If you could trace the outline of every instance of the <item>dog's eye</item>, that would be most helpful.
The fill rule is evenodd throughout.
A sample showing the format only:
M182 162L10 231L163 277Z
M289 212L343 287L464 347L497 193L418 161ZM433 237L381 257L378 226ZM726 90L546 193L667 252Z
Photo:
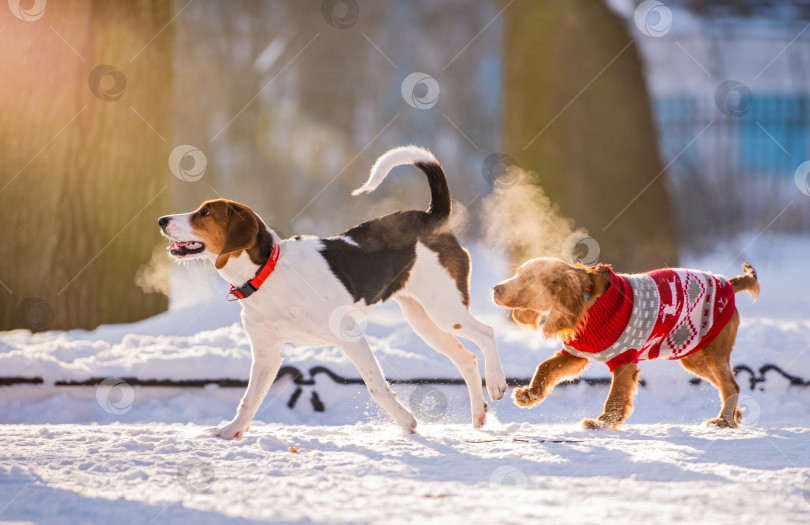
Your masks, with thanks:
M210 213L207 207L205 207L200 210L200 215L204 217L209 216Z

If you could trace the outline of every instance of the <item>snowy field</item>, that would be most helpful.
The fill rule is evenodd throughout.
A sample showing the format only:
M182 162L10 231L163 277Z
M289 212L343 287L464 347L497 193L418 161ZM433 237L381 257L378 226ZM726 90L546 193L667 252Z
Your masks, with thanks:
M297 385L288 374L274 384L245 439L228 443L205 435L204 429L231 419L243 388L132 387L116 378L151 380L248 379L249 347L238 321L239 306L224 302L227 286L197 264L175 268L171 312L141 322L83 331L31 333L23 330L0 333L0 377L41 377L44 384L0 387L0 520L45 523L181 523L320 522L328 523L471 522L525 523L527 519L589 523L640 521L706 523L810 523L810 387L797 384L810 380L810 301L796 284L810 253L807 239L754 235L717 248L715 255L686 258L685 265L735 276L742 260L750 260L758 270L763 294L755 305L745 293L737 297L742 320L732 365L746 367L737 375L746 416L742 430L717 430L700 425L720 409L716 389L704 383L695 384L676 362L645 362L635 411L621 431L584 432L577 422L598 415L608 389L603 383L584 381L558 388L538 409L521 410L507 399L493 404L483 432L471 428L467 395L464 386L393 384L394 389L420 422L418 435L404 435L359 385L340 385L325 373L309 373L318 365L346 378L360 377L339 350L286 347L284 365L297 368L306 381ZM509 378L525 379L560 345L510 325L504 312L488 304L488 289L509 272L498 257L480 249L474 253L472 310L479 319L495 327L505 372ZM396 305L385 305L373 314L367 324L368 337L389 380L460 377L448 360L426 347L404 323ZM109 377L106 386L55 386L56 381L83 381ZM591 364L585 378L608 378L605 365ZM313 397L325 408L316 412Z
M344 426L260 424L242 441L228 442L199 436L200 426L161 423L129 425L12 425L3 429L4 443L13 443L11 458L2 462L2 518L47 523L244 523L249 521L351 523L527 523L527 519L572 523L639 522L723 523L807 523L809 501L801 494L810 466L810 428L749 428L736 432L719 432L694 425L632 425L624 432L589 433L572 424L515 423L482 433L458 424L425 425L417 436L405 436L387 422Z

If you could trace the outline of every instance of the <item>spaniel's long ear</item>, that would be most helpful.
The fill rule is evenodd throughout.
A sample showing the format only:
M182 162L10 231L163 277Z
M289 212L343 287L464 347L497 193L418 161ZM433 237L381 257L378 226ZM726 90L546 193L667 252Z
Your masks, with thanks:
M551 281L550 285L556 306L550 311L542 332L547 337L559 336L562 340L570 340L576 337L578 330L584 322L585 306L585 291L588 281L587 271L578 268L565 271L559 274Z
M220 269L224 267L232 253L251 248L256 242L259 229L259 222L252 210L246 206L233 202L229 202L225 228L225 239L223 247L215 263L216 268Z
M527 327L535 330L538 328L541 314L531 309L512 309L512 317L515 322L524 327Z

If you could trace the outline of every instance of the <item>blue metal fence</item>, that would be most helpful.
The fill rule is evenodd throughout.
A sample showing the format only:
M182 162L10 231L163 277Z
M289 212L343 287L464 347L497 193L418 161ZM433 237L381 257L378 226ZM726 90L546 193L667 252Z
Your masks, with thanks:
M810 141L808 135L810 124L810 101L805 94L776 93L766 94L759 93L751 96L734 116L721 110L710 97L700 98L691 94L654 98L653 113L659 136L659 147L663 164L668 166L668 176L677 207L682 236L688 249L701 249L700 243L721 235L759 229L794 202L805 203L790 208L772 228L776 231L810 231L810 200L799 192L794 180L797 166L810 159ZM699 245L688 245L694 240Z

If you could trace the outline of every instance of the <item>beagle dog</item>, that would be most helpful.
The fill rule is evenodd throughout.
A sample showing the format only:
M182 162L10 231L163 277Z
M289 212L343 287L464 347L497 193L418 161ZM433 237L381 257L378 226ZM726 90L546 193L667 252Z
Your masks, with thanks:
M469 311L470 257L448 226L452 202L443 169L432 153L415 145L388 150L374 163L367 182L352 195L373 191L395 166L413 164L426 174L432 199L428 211L399 211L367 221L331 238L300 236L283 240L248 206L224 199L206 201L194 212L160 217L161 232L172 241L168 251L177 260L205 259L213 263L221 276L232 285L230 298L241 302L243 324L251 345L252 357L249 384L232 421L221 427L208 430L219 438L242 438L281 366L281 347L286 341L301 346L337 346L343 350L359 371L372 396L405 431L415 432L417 421L391 390L362 330L361 322L375 306L393 298L416 333L432 348L448 357L458 368L468 388L474 428L484 426L488 406L482 395L482 383L476 356L459 342L457 335L475 343L485 356L486 384L491 400L501 400L507 387L491 327L476 320Z
M526 408L538 405L559 382L580 376L591 359L607 364L612 374L611 387L602 413L596 420L584 419L584 428L618 428L631 412L639 378L638 362L658 358L677 360L689 371L708 381L719 390L722 406L717 418L706 421L707 425L737 428L743 416L737 404L739 391L730 362L739 322L735 301L735 293L745 290L756 299L760 291L755 269L748 263L743 264L744 275L728 279L702 271L683 269L664 269L642 274L616 274L607 264L593 267L573 266L558 259L537 258L524 263L513 277L496 285L493 290L493 300L497 305L512 309L513 319L519 324L537 329L544 315L543 333L547 337L559 336L563 342L563 349L539 365L529 386L515 389L513 396L516 404Z

